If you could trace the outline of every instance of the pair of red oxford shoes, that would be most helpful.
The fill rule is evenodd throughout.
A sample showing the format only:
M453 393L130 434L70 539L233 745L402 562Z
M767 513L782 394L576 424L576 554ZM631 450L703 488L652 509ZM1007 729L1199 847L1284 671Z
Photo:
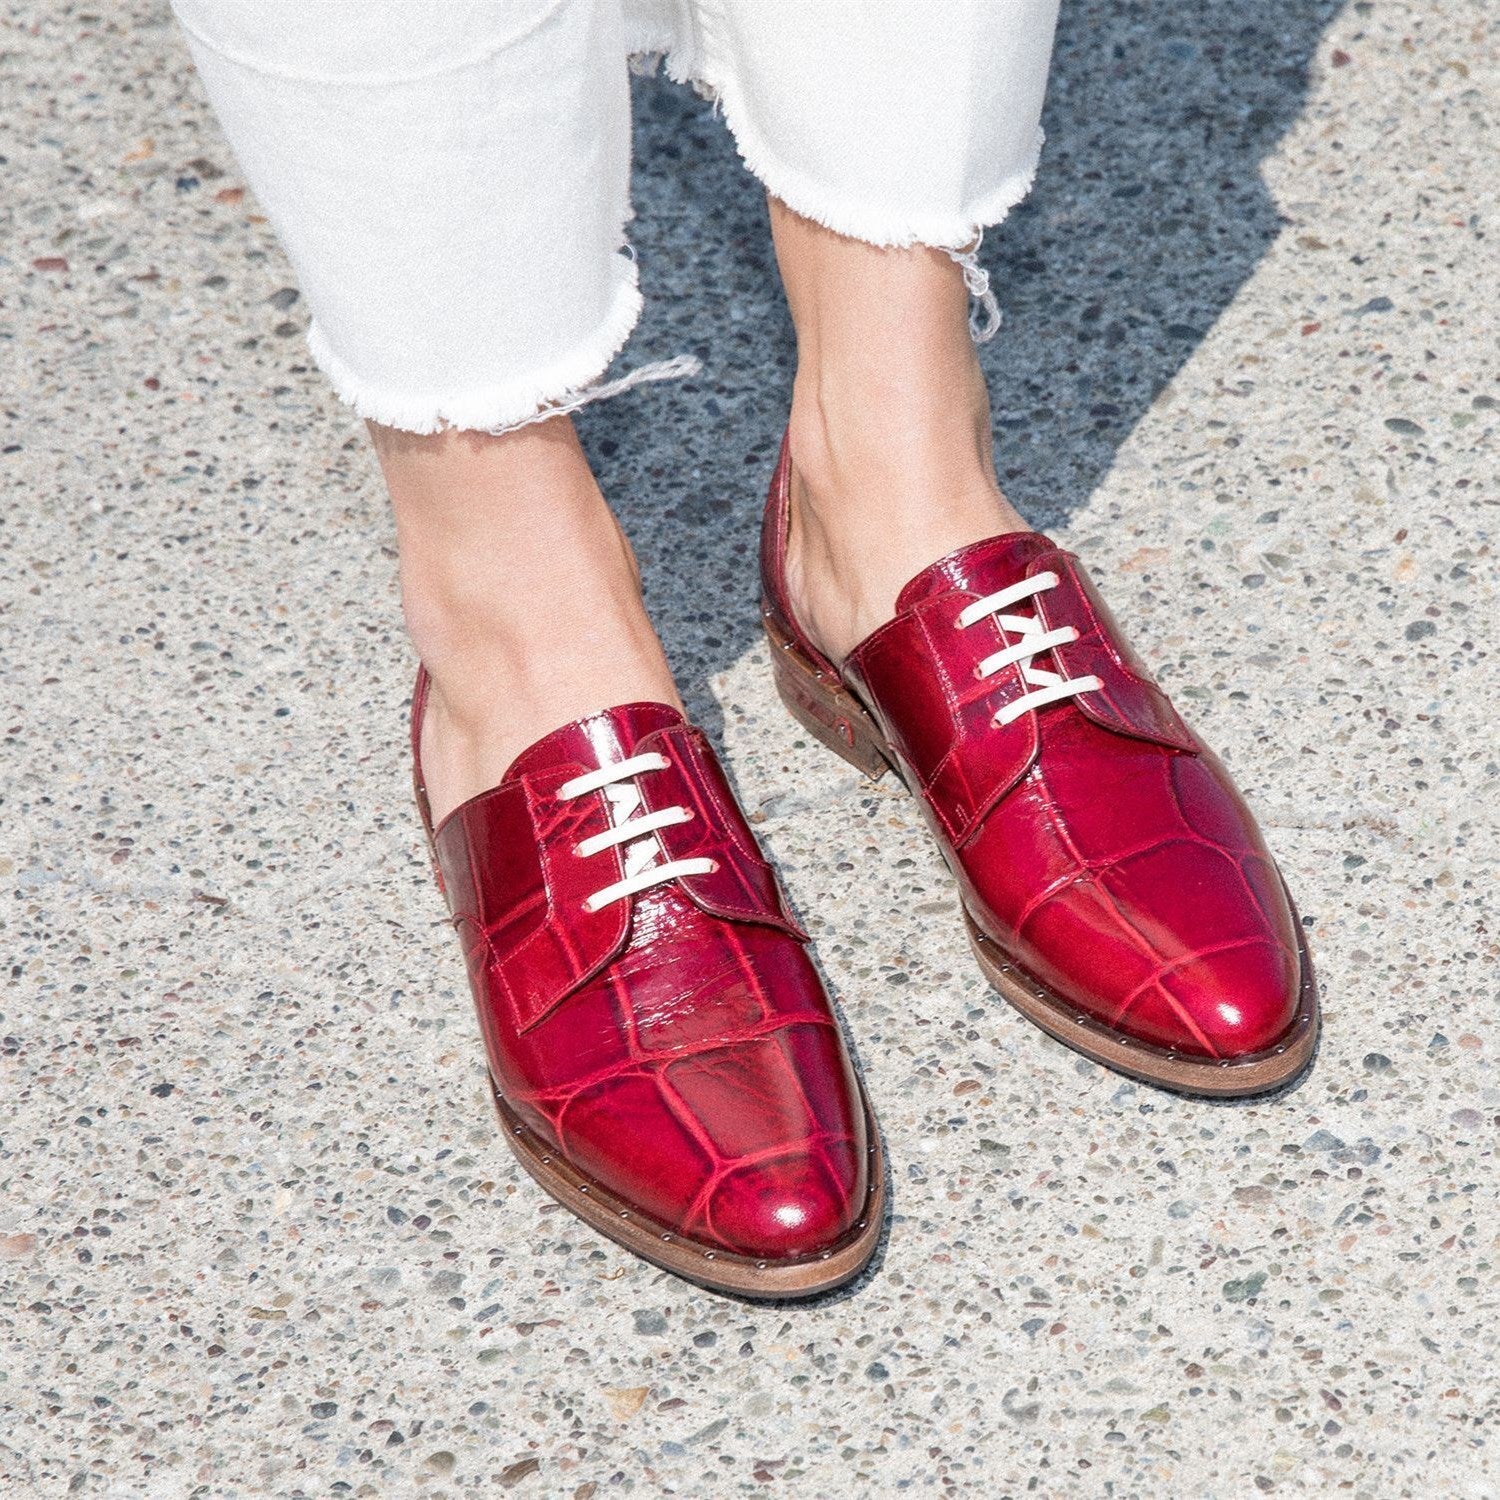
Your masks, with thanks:
M874 1120L807 944L704 735L665 704L633 702L564 726L520 754L501 782L432 826L417 749L428 681L418 676L411 717L417 793L441 885L462 940L504 1133L522 1163L565 1207L647 1260L713 1288L761 1299L811 1295L850 1280L870 1261L882 1229L885 1173ZM1128 646L1079 562L1040 533L1007 534L961 549L921 571L900 594L895 615L835 667L799 629L783 584L790 470L785 446L770 491L762 542L763 610L778 689L790 712L815 737L873 777L895 768L918 801L959 888L964 922L979 964L997 991L1046 1031L1096 1061L1167 1088L1220 1097L1270 1091L1294 1078L1311 1059L1319 1023L1314 978L1296 913L1257 827L1218 759L1192 734Z

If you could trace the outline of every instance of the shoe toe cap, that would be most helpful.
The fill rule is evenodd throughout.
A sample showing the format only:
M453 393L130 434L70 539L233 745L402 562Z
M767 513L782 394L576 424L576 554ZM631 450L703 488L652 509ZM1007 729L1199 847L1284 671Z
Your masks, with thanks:
M867 1127L858 1089L834 1028L796 1023L759 1038L689 1052L659 1068L633 1070L582 1091L571 1099L551 1134L571 1163L615 1196L681 1238L756 1259L781 1260L815 1255L846 1237L864 1210L869 1180Z
M1291 920L1271 922L1243 900L1209 922L1184 920L1181 909L1169 901L1133 902L1121 921L1119 901L1108 909L1094 892L1055 906L1031 928L1021 958L1022 965L1070 1006L1135 1041L1189 1055L1232 1060L1267 1051L1282 1041L1297 1022L1302 976Z
M1272 939L1262 938L1182 960L1165 969L1116 1021L1119 1028L1153 1044L1224 1060L1236 1060L1269 1051L1285 1039L1298 1021L1300 975L1296 957Z
M850 1144L835 1144L815 1152L797 1152L786 1158L731 1170L714 1192L708 1214L713 1238L740 1254L768 1260L804 1258L833 1248L855 1228L864 1202L864 1174Z

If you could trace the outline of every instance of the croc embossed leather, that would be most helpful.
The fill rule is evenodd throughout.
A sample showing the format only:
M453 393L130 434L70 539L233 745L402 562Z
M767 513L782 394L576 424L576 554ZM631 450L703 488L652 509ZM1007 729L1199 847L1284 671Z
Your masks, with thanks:
M635 703L598 713L550 733L519 756L498 786L461 805L433 829L418 752L429 679L421 673L413 697L414 782L436 869L464 950L504 1135L522 1164L550 1193L587 1223L657 1265L718 1290L759 1298L804 1297L847 1282L869 1262L881 1231L885 1181L876 1132L804 934L791 915L704 735L665 704Z
M1187 727L1129 647L1078 560L1039 533L1010 533L967 546L923 570L901 591L894 618L870 634L838 668L818 651L794 618L784 581L791 467L785 443L768 502L762 540L763 614L780 694L790 711L814 736L873 777L895 766L919 802L960 889L968 933L984 973L1003 996L1049 1033L1099 1062L1162 1086L1219 1097L1267 1092L1297 1077L1313 1055L1319 1023L1316 989L1302 926L1255 823L1221 763Z

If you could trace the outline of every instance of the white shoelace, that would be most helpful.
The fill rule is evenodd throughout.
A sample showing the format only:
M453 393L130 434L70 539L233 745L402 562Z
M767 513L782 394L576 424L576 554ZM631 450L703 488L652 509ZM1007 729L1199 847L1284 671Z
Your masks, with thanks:
M680 860L664 860L664 850L655 835L657 830L687 822L695 815L680 804L637 817L643 799L634 778L644 772L667 769L671 763L660 753L645 753L573 778L560 787L557 794L567 801L602 789L610 806L611 828L581 841L574 851L584 858L623 844L624 877L590 895L583 905L592 914L612 902L685 876L711 873L718 868L716 860L702 857Z
M1032 657L1078 639L1079 631L1070 625L1046 632L1036 617L1003 613L1012 606L1054 588L1060 582L1055 572L1047 571L970 603L956 618L955 628L965 629L984 617L992 617L1002 632L1021 639L983 659L975 669L977 678L986 679L1010 665L1020 662L1022 680L1033 689L1001 707L992 720L996 725L1006 726L1024 713L1104 686L1096 675L1067 680L1057 673L1032 665Z

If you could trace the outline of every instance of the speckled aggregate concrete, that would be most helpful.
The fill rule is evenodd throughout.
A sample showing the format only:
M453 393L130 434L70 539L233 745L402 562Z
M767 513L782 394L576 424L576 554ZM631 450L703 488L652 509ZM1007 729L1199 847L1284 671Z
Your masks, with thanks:
M659 83L639 85L638 243L653 307L631 358L696 349L705 375L590 412L585 437L642 553L651 600L694 710L721 742L838 991L889 1144L895 1209L878 1266L847 1293L813 1306L755 1308L696 1291L610 1247L546 1201L496 1138L461 964L422 857L401 737L411 667L400 630L390 525L359 427L308 365L288 269L241 182L161 7L8 3L0 59L0 619L3 623L3 1113L0 1117L0 1490L38 1496L692 1495L1497 1495L1497 947L1495 935L1496 626L1495 13L1487 0L1244 0L1200 5L1066 0L1039 191L988 246L1008 325L989 349L1002 475L1021 508L1084 553L1145 656L1242 780L1301 903L1322 970L1328 1028L1314 1072L1284 1097L1228 1107L1174 1099L1080 1061L1008 1012L970 962L949 882L904 793L868 784L799 736L774 701L756 631L753 534L791 362L756 191L706 105Z

